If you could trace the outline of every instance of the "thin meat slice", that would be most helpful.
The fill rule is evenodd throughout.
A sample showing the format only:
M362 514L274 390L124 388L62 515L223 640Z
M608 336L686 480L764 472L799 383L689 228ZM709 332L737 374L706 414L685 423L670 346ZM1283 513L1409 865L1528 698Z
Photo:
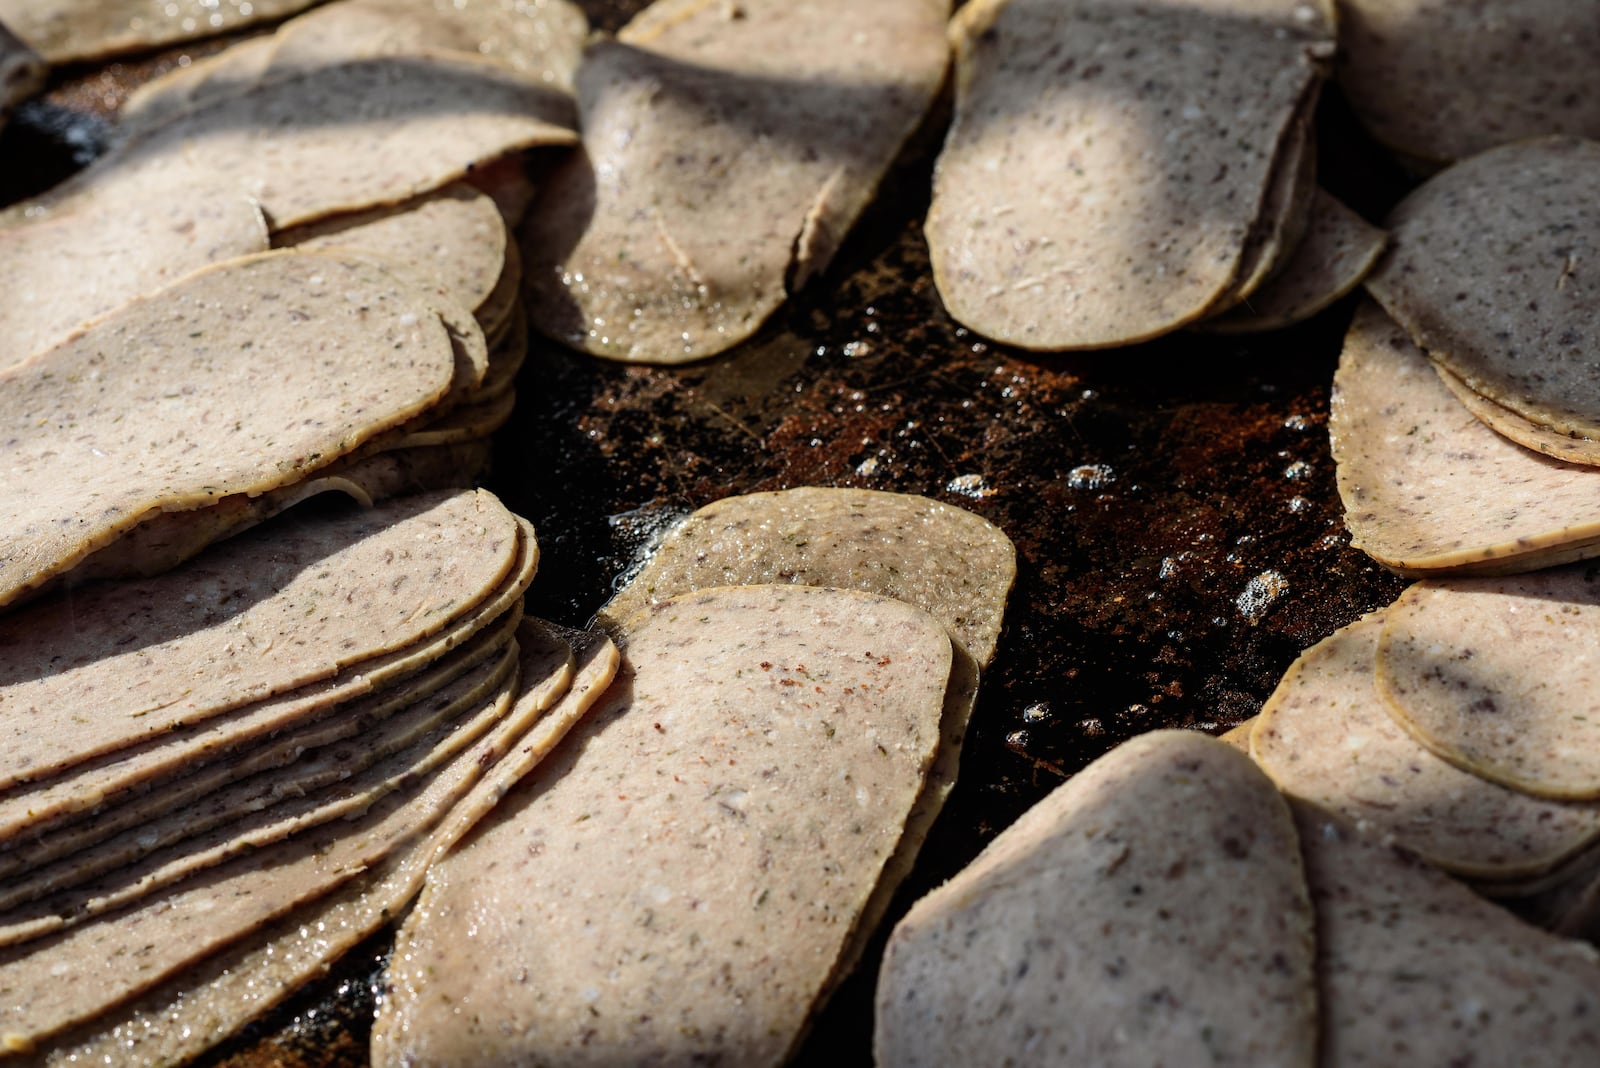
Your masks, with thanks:
M368 264L316 254L279 253L234 260L204 270L153 296L140 299L24 364L0 371L0 463L8 474L0 495L0 606L56 577L154 512L197 508L231 493L263 493L295 481L439 401L456 372L450 341L436 314L406 284Z
M1404 331L1370 301L1358 309L1346 336L1335 378L1329 428L1338 486L1353 544L1395 572L1416 577L1438 574L1501 574L1532 570L1600 554L1600 472L1586 465L1567 464L1516 445L1483 425L1460 405Z
M527 264L530 316L535 330L582 351L617 360L676 364L723 352L752 334L797 289L827 265L906 139L915 131L943 81L949 53L943 35L949 0L742 0L733 18L725 5L689 0L657 0L611 40L592 43L576 80L585 147L552 173L519 233Z
M1392 719L1377 680L1377 663L1386 614L1377 612L1342 629L1305 652L1288 671L1264 706L1249 744L1251 754L1284 792L1332 810L1367 831L1394 841L1450 872L1480 880L1528 879L1553 871L1600 838L1600 806L1534 798L1457 768L1426 749Z
M1060 787L994 840L967 869L914 905L892 934L878 982L874 1044L878 1065L1035 1064L1130 1066L1210 1064L1313 1065L1317 1032L1312 912L1289 811L1269 780L1235 749L1196 732L1158 731L1121 745Z
M504 802L478 834L431 873L427 897L403 929L372 1051L375 1064L690 1062L779 1064L788 1056L834 973L855 921L893 850L932 759L951 658L951 642L937 620L900 602L840 590L758 586L704 591L656 606L632 621L623 638L624 667L600 708L569 739L548 769Z
M0 950L0 1031L11 1045L28 1047L148 990L299 907L329 894L422 835L473 787L485 767L475 746L413 789L389 794L358 820L313 828L307 833L201 873L145 901L50 936ZM96 982L64 984L52 980L63 974L83 974L93 969ZM515 687L494 698L502 710L509 706Z
M926 228L939 293L955 319L986 336L1036 350L1086 349L1133 343L1179 328L1245 296L1274 260L1282 222L1293 217L1294 189L1304 167L1286 162L1306 143L1305 116L1333 46L1332 13L1321 4L1263 0L1140 3L1099 0L982 0L967 5L951 24L957 57L956 114L936 169Z
M1581 1067L1600 1059L1600 958L1590 945L1555 937L1525 924L1404 851L1363 836L1342 820L1303 801L1292 802L1316 917L1321 1031L1317 1063L1325 1068L1403 1063L1491 1065L1525 1063L1531 1055L1542 1065Z

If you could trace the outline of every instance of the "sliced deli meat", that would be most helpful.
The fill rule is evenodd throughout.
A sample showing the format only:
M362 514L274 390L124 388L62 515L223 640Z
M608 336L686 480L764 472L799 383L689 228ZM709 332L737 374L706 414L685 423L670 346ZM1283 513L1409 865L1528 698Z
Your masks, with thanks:
M1016 576L1016 548L1001 530L974 513L922 497L869 490L805 487L789 490L727 497L699 509L674 528L642 568L599 612L607 626L625 626L630 616L648 606L693 590L715 586L784 582L861 590L911 603L940 619L980 665L988 665L998 640L1005 602Z
M1316 1064L1317 1010L1313 971L1313 918L1289 810L1266 776L1230 746L1200 734L1160 730L1125 743L1072 778L995 839L969 867L915 904L892 934L878 981L874 1046L878 1065L1043 1063L1145 1066L1209 1063L1309 1065Z
M1563 0L1475 0L1469 4L1431 0L1341 0L1339 82L1359 118L1378 140L1424 166L1436 166L1504 144L1550 134L1600 138L1600 79L1591 60L1600 50L1600 24L1591 5Z
M435 868L424 900L403 929L372 1051L375 1065L552 1062L601 1065L639 1061L780 1064L790 1055L817 1001L829 987L855 921L889 859L933 756L952 652L942 624L911 606L845 590L757 586L703 591L655 606L632 620L623 636L624 668L604 701L538 775L509 797L467 845Z
M401 282L368 264L312 254L270 254L218 265L133 304L23 365L0 372L0 468L7 475L0 496L0 605L41 585L155 512L193 509L230 494L264 492L295 481L439 401L456 373L450 340L437 316Z
M0 843L39 837L48 829L86 819L114 804L121 811L134 799L214 761L223 774L214 785L292 760L299 752L291 730L320 720L316 745L358 733L367 717L339 715L344 702L374 694L399 679L415 676L449 651L482 635L487 642L494 628L513 625L520 616L522 597L533 575L537 554L529 528L520 534L516 569L478 604L437 627L429 625L426 601L416 622L424 626L405 647L360 661L358 667L222 715L208 715L195 725L173 727L166 732L118 747L95 759L75 765L69 774L60 774L0 794ZM241 756L247 753L272 762L254 764ZM284 743L264 751L265 738Z
M1387 232L1370 224L1325 191L1317 189L1307 230L1283 266L1245 301L1226 314L1201 324L1203 329L1225 333L1257 332L1282 328L1311 317L1355 289L1363 281L1387 245Z
M1420 577L1440 572L1498 574L1526 571L1600 554L1600 472L1589 466L1564 463L1521 447L1487 428L1461 406L1402 328L1370 301L1359 308L1347 333L1334 381L1329 427L1338 487L1353 544L1398 573Z
M1472 390L1550 430L1575 437L1600 438L1600 370L1592 356L1600 346L1600 294L1589 280L1590 267L1600 256L1600 142L1571 138L1549 138L1492 149L1441 172L1402 201L1387 219L1393 246L1366 282L1368 290L1424 351Z
M1407 590L1388 611L1377 655L1377 682L1397 721L1428 749L1480 776L1538 796L1600 799L1600 613L1600 570L1586 563L1524 575L1418 583Z
M1376 678L1380 636L1385 626L1381 612L1352 623L1300 655L1264 706L1250 742L1250 753L1284 792L1335 812L1368 832L1392 840L1452 873L1481 880L1524 879L1549 873L1600 838L1600 805L1545 800L1519 792L1460 769L1426 749L1392 719Z
M576 81L585 147L550 176L520 230L527 265L530 318L537 331L580 350L618 360L676 364L722 352L750 335L798 288L826 266L937 93L946 73L948 0L803 0L745 0L734 7L697 0L657 0L612 40L592 43Z
M486 766L474 746L410 789L388 794L357 820L322 826L198 874L150 898L51 935L0 950L0 1033L12 1047L34 1045L148 990L301 906L331 893L422 836L477 782ZM82 973L93 968L97 982L64 984L52 979L63 974ZM512 685L493 699L503 713L515 692Z
M0 20L53 64L90 61L246 28L259 22L280 18L311 6L317 0L232 0L220 3L215 0L0 0Z
M446 626L495 589L516 563L520 536L515 519L487 492L467 491L414 498L370 511L355 511L328 521L275 529L226 545L177 572L142 583L109 586L39 605L0 622L0 643L7 651L0 703L8 710L0 755L0 787L26 783L92 758L337 674L341 669L413 644Z
M957 53L956 114L936 169L926 228L939 293L955 319L986 336L1035 350L1084 349L1132 343L1176 329L1247 295L1252 264L1270 263L1278 225L1293 205L1294 167L1285 172L1280 145L1304 146L1306 109L1318 90L1333 43L1331 12L1324 5L1296 0L1118 3L1101 0L981 0L966 6L951 25Z
M328 964L394 918L419 890L431 862L469 831L578 721L610 682L619 663L615 647L603 637L559 631L572 642L577 661L570 689L556 696L536 686L524 692L505 728L474 749L475 757L488 771L426 835L330 896L308 904L129 1003L111 1009L39 1050L38 1062L53 1065L105 1059L142 1066L167 1065L191 1059L292 995L299 987L326 974ZM527 646L537 640L525 631L518 641Z
M1327 1068L1412 1062L1423 1064L1515 1064L1533 1057L1542 1065L1581 1067L1600 1058L1600 956L1587 944L1555 937L1528 925L1405 852L1365 836L1339 818L1303 801L1292 801L1317 923L1317 974L1321 1028L1317 1063Z
M437 191L397 205L328 218L276 234L274 245L305 250L346 248L363 250L395 265L399 272L413 271L470 312L488 299L504 269L508 237L504 221L492 199L463 182L454 182Z

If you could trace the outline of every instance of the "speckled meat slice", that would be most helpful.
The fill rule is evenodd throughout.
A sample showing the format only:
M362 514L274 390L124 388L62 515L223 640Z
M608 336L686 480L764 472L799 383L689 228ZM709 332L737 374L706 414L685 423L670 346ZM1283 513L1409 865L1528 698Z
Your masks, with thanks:
M780 1064L792 1050L900 833L933 755L952 648L941 624L902 603L847 591L759 585L706 591L658 605L632 620L623 638L624 666L606 699L541 774L504 804L470 843L431 872L427 899L404 928L373 1050L375 1065L515 1062Z
M227 789L184 806L196 812L196 824L214 823L162 850L146 849L125 866L30 901L14 902L0 913L0 946L18 945L89 921L123 907L152 898L184 880L238 858L327 826L336 833L346 821L358 820L384 797L423 782L464 748L486 732L505 712L494 696L516 686L517 649L508 643L496 657L481 663L431 695L419 695L416 701L363 733L361 741L377 764L362 768L348 746L337 746L334 753L312 753L267 776L281 783L281 793L270 784L246 783L244 790ZM152 837L182 835L170 824L186 822L186 811L175 808L152 820L145 830Z
M1353 544L1396 572L1419 577L1443 572L1489 574L1527 571L1600 554L1600 472L1589 466L1564 463L1521 447L1488 429L1460 405L1401 327L1370 301L1358 309L1346 337L1335 379L1329 426L1338 486Z
M169 187L113 190L58 215L0 229L0 290L8 295L0 305L0 368L10 367L66 338L86 323L139 297L153 293L206 265L267 250L267 228L258 206L240 191L210 181L207 172L183 163L159 171L173 183Z
M1163 730L1131 740L1079 773L996 838L968 868L914 905L892 934L878 982L875 1045L878 1065L978 1064L1215 1065L1313 1065L1317 1015L1313 978L1313 919L1289 811L1267 777L1231 747L1200 734Z
M1560 431L1530 420L1527 416L1472 389L1455 373L1440 363L1434 362L1434 368L1440 379L1450 390L1459 402L1481 422L1503 436L1527 448L1568 463L1579 463L1594 466L1600 465L1600 439Z
M143 129L158 125L195 106L250 89L264 79L365 58L439 50L464 53L498 61L537 83L569 91L589 26L580 8L559 0L335 0L283 24L275 35L253 38L148 81L131 93L120 114L124 128Z
M722 352L750 335L797 289L826 266L943 83L949 52L943 35L949 0L744 0L734 5L693 0L658 0L611 40L591 45L577 79L585 150L552 173L519 233L528 268L529 311L536 330L583 351L618 360L676 364Z
M0 591L0 605L17 600L154 513L198 508L232 493L262 493L296 481L439 401L455 375L451 344L437 316L405 284L369 265L323 255L278 253L236 260L205 269L154 296L138 300L26 363L0 372Z
M1406 1063L1482 1065L1525 1064L1531 1056L1541 1065L1581 1067L1600 1059L1600 959L1591 945L1558 938L1527 925L1411 855L1364 836L1338 818L1299 800L1293 806L1316 916L1321 1029L1318 1064L1325 1068Z
M1384 616L1378 612L1346 627L1301 654L1264 706L1250 744L1251 754L1283 791L1338 813L1366 831L1395 841L1450 872L1477 879L1527 878L1551 871L1600 837L1600 805L1534 798L1461 770L1424 748L1392 719L1374 677Z
M938 617L981 666L988 665L997 643L1006 600L1016 576L1015 547L1001 530L973 513L923 497L870 490L806 487L790 490L728 497L699 509L671 531L640 572L599 611L605 626L624 626L630 616L648 606L693 590L715 586L780 583L855 589L905 601Z
M1083 349L1133 343L1177 328L1223 307L1247 268L1246 251L1268 204L1284 139L1305 131L1295 123L1320 80L1333 44L1331 12L1322 4L1284 0L1130 3L1101 0L980 0L965 7L951 26L957 52L956 118L937 164L926 228L939 292L954 318L984 335L1033 350Z
M1387 245L1387 231L1370 224L1327 192L1317 189L1307 231L1283 267L1241 305L1223 316L1201 323L1202 329L1232 333L1257 332L1283 328L1311 317L1355 289L1367 275Z
M41 1051L35 1062L56 1065L110 1058L116 1063L141 1066L168 1065L194 1058L327 971L328 964L399 914L420 888L433 859L463 837L576 724L611 681L618 664L617 651L607 638L558 630L558 637L572 641L577 664L570 688L560 696L534 689L521 695L508 725L473 751L487 769L482 780L427 835L347 887L292 914L135 1001L114 1009ZM547 632L539 638L525 631L518 638L523 645L547 643L554 638ZM531 621L524 626L544 629Z
M1366 281L1367 288L1421 348L1473 390L1552 431L1593 438L1600 435L1600 367L1592 356L1600 347L1600 295L1588 278L1600 254L1600 143L1572 138L1552 138L1493 149L1440 173L1403 200L1388 217L1393 246Z
M0 622L0 648L7 650L0 694L8 727L0 736L0 784L7 787L43 778L81 762L331 676L370 658L410 646L446 626L493 592L516 563L520 542L516 521L495 498L483 491L460 491L409 499L386 507L267 530L159 578L49 602Z
M275 232L332 215L408 200L462 177L476 165L525 148L575 144L571 98L557 90L535 85L499 64L449 53L419 53L405 56L377 57L291 74L207 103L125 141L54 198L79 196L113 171L183 154L221 182L230 182L257 200Z
M1591 4L1560 0L1476 0L1467 4L1434 0L1340 0L1340 84L1345 95L1374 138L1431 168L1500 145L1548 134L1600 137L1600 80L1592 60L1600 51L1600 20Z
M1476 774L1526 792L1549 797L1600 798L1600 569L1586 563L1509 577L1422 582L1410 587L1389 610L1377 654L1377 685L1397 722L1429 749Z
M368 252L395 264L400 273L415 272L426 280L427 289L439 289L467 310L475 309L486 300L503 272L508 238L505 223L492 199L460 181L432 193L394 206L334 217L276 234L273 244L278 247L294 247L304 250L350 248Z
M360 661L358 667L270 699L244 705L229 713L208 717L196 725L172 729L73 767L70 774L53 776L25 789L9 789L0 796L0 842L36 838L51 828L88 818L110 806L119 806L211 761L227 761L241 776L259 768L247 768L239 754L262 744L262 740L336 712L342 702L371 694L426 667L450 650L505 621L508 613L520 611L521 598L533 578L537 557L531 527L519 526L515 568L506 579L475 607L462 612L442 626L427 626L405 647ZM359 728L360 717L338 721Z
M0 20L53 64L91 61L242 29L259 22L280 18L307 8L317 0L0 0Z
M248 494L231 495L207 507L181 512L161 512L149 518L113 542L84 558L67 576L74 586L101 579L147 578L172 570L217 542L239 534L311 498L330 493L341 493L366 508L395 497L472 486L489 464L489 442L477 441L448 445L393 448L366 455L364 450L328 465L306 480L252 497Z

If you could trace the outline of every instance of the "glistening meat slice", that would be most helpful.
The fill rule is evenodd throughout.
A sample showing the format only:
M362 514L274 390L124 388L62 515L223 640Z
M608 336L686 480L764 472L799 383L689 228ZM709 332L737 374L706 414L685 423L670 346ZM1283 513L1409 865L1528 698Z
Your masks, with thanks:
M430 288L437 287L470 312L486 301L503 271L508 237L504 221L492 199L462 182L455 182L437 191L397 205L332 217L276 234L274 245L305 250L340 248L360 249L397 265L398 272L416 271Z
M210 181L206 172L186 164L160 170L175 184L150 196L112 191L51 217L0 229L0 288L8 297L0 306L0 368L12 366L62 340L86 323L139 297L148 295L207 265L267 250L267 227L258 206L241 191Z
M258 0L219 3L214 0L0 0L0 20L54 65L93 60L242 29L258 22L281 18L310 6L317 0Z
M676 364L722 352L752 334L795 290L826 266L943 83L948 52L944 36L949 0L743 0L735 7L696 0L657 0L612 40L592 44L576 79L585 148L552 173L519 233L527 261L530 317L536 330L583 351L618 360Z
M287 729L335 712L341 702L366 695L416 672L482 631L505 621L508 613L520 613L521 597L531 581L537 556L528 530L515 572L480 605L407 647L363 661L359 669L206 720L195 726L178 728L74 767L70 774L57 775L27 789L10 789L0 796L0 841L9 842L43 834L47 829L84 819L110 805L120 805L210 761L232 761L231 768L249 774L239 753L259 747L265 737L280 736ZM359 729L360 717L338 721Z
M578 721L610 682L619 663L614 645L602 637L561 631L571 641L577 662L571 688L558 696L539 690L526 691L517 701L515 730L500 731L475 751L490 765L483 778L428 835L351 885L294 913L127 1005L112 1010L41 1051L36 1061L52 1065L107 1059L124 1065L168 1065L191 1059L293 994L300 986L325 974L329 963L399 914L420 888L431 861L470 830ZM550 710L528 727L524 715L537 715L546 706ZM526 631L518 639L525 647L538 642ZM531 621L523 626L543 629Z
M1367 831L1397 842L1450 872L1476 879L1524 879L1552 871L1600 837L1600 806L1535 798L1466 772L1427 751L1391 718L1375 678L1383 614L1374 614L1346 627L1309 649L1293 664L1263 708L1250 742L1250 753L1284 792L1334 811Z
M974 513L919 496L867 490L806 487L789 490L736 496L716 501L694 512L674 528L636 576L602 608L598 617L609 627L624 626L635 612L692 590L715 586L780 583L862 590L911 603L941 620L981 667L989 663L998 640L1005 602L1016 576L1015 548L1004 532Z
M855 921L893 850L933 755L951 654L950 640L937 620L900 602L839 590L762 586L704 591L656 606L633 620L623 638L624 667L604 701L539 775L506 800L472 841L431 872L427 897L403 929L373 1047L374 1064L511 1063L615 1064L625 1062L779 1064L789 1055L830 981Z
M427 832L477 782L486 766L475 745L414 789L389 794L359 819L314 828L302 835L194 876L157 896L62 932L0 951L0 1032L9 1046L26 1048L150 989L297 908L329 894ZM65 984L57 980L63 974L85 974L92 971L97 981ZM510 703L514 687L494 699L503 711Z
M486 491L457 491L404 499L374 509L275 525L219 547L180 570L142 582L99 587L23 610L0 622L0 647L6 652L0 691L6 726L0 737L0 787L11 787L52 775L83 761L329 677L373 657L405 649L447 626L496 590L518 562L521 540L516 518Z
M1600 799L1600 584L1600 571L1589 565L1574 566L1508 577L1424 582L1410 587L1388 611L1377 653L1377 684L1397 722L1429 750L1478 775L1540 797Z
M1533 1056L1540 1065L1581 1067L1600 1059L1600 959L1591 945L1558 938L1529 926L1403 851L1362 836L1347 823L1300 800L1292 802L1317 922L1317 973L1322 1035L1316 1062L1324 1068L1414 1062L1420 1064L1517 1064Z
M51 579L154 512L194 509L229 494L266 492L297 480L438 402L452 382L455 366L450 341L437 316L403 283L368 264L315 254L277 253L236 260L203 270L151 297L140 299L0 377L0 606Z
M1333 46L1331 14L1323 5L1295 0L1198 0L1147 4L1098 0L981 0L964 8L951 25L957 58L956 114L936 170L926 228L939 292L954 318L982 334L1035 350L1082 349L1132 343L1176 329L1224 306L1253 265L1268 264L1275 226L1259 226L1272 194L1291 188L1279 149L1287 137L1304 137L1303 117Z
M1313 976L1313 919L1290 813L1268 779L1230 746L1199 734L1163 730L1131 740L1079 773L996 838L968 868L914 905L890 938L878 984L874 1046L878 1065L985 1064L1185 1065L1200 1064L1314 1065L1317 1013Z
M1370 301L1359 308L1345 338L1331 403L1330 436L1338 486L1353 544L1398 573L1419 577L1438 573L1497 574L1527 571L1600 554L1600 472L1589 466L1564 463L1518 446L1483 425L1460 405L1402 329Z
M1393 246L1366 282L1369 291L1427 354L1476 392L1551 431L1588 438L1600 437L1600 366L1593 358L1600 345L1600 295L1588 281L1590 267L1600 256L1600 143L1573 138L1549 138L1493 149L1442 172L1404 199L1387 218Z

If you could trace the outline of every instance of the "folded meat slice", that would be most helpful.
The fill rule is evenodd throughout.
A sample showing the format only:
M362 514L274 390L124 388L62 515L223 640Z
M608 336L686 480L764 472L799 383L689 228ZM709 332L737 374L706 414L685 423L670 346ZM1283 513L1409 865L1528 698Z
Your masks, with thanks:
M535 329L584 352L620 360L678 364L724 351L750 335L799 287L825 267L943 83L948 52L943 33L949 0L744 0L733 6L696 0L657 0L612 40L592 44L576 79L585 147L552 173L519 233L527 264L530 314Z
M858 916L891 855L934 755L952 647L941 623L909 605L852 591L755 585L703 591L655 606L631 621L622 639L624 666L604 701L539 774L508 798L474 837L430 872L427 894L402 930L374 1039L373 1060L379 1066L546 1062L605 1065L627 1062L778 1064L789 1054L832 981Z
M0 0L0 19L52 64L84 62L242 29L259 22L280 18L311 6L317 0L254 0L224 3L205 0Z

